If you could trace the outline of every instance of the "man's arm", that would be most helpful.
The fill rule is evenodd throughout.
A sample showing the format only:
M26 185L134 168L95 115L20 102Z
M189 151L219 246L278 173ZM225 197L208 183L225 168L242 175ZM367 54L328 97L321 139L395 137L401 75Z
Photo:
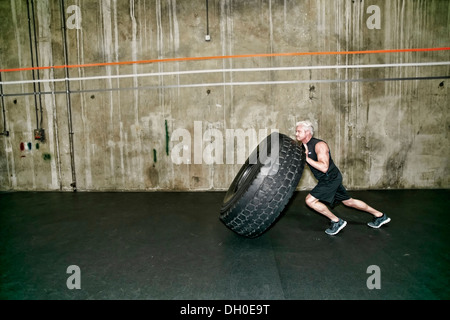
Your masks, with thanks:
M314 161L314 160L308 157L308 149L306 145L304 143L306 154L306 162L313 167L320 171L324 173L326 173L329 167L329 150L328 145L324 142L323 141L316 144L315 149L317 155L318 161Z

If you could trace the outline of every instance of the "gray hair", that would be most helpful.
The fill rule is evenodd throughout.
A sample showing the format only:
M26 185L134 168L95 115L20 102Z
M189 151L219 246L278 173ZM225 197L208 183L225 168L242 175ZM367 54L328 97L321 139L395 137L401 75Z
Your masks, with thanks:
M309 121L300 121L296 123L296 127L301 126L307 131L311 131L310 132L313 137L314 133L314 128L311 122Z

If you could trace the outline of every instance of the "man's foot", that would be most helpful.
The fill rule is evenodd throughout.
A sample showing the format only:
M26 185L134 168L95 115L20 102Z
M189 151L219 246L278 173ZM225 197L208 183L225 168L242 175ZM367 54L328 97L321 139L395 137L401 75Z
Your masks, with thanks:
M384 215L380 217L375 217L372 222L369 222L368 225L369 226L373 228L379 228L383 225L391 221L391 220L386 214L382 214Z
M324 232L327 233L329 235L335 235L339 232L346 226L347 222L339 218L339 221L337 222L331 221L331 226Z

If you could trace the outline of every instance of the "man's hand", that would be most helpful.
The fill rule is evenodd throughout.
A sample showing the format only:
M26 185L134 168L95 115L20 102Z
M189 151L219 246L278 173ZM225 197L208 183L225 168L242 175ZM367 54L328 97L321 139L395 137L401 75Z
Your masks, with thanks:
M305 149L306 158L307 160L309 156L308 155L309 151L308 153L308 148L307 144L302 143L304 144L303 145Z

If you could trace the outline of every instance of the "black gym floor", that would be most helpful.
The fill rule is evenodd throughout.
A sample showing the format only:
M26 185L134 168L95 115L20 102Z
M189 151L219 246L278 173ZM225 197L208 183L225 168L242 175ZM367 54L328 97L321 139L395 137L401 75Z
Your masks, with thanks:
M224 192L196 192L100 193L0 192L0 299L80 299L247 300L338 299L450 299L449 214L450 190L407 190L351 191L352 196L363 200L391 217L393 221L379 229L371 229L366 224L372 216L339 205L333 211L348 222L347 227L335 237L323 233L328 226L328 220L307 208L304 201L307 192L296 192L278 222L258 239L247 239L237 235L225 227L218 219ZM73 265L79 266L81 289L68 289L66 282L73 273L67 268ZM367 282L369 277L378 275L380 289L368 289ZM379 273L372 273L368 267L374 265L379 267Z

